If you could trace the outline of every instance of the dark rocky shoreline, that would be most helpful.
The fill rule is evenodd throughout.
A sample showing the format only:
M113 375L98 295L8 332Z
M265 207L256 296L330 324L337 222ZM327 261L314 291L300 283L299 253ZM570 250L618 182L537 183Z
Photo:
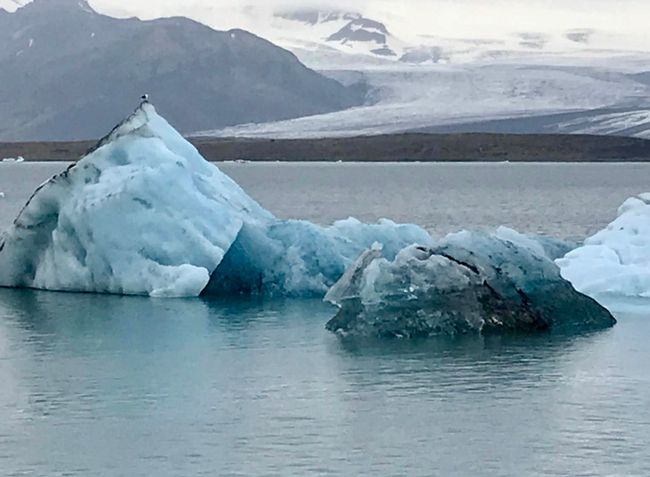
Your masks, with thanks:
M531 135L475 133L447 134L407 133L376 136L363 136L347 138L298 139L201 138L190 138L192 142L206 159L216 162L239 160L253 161L362 162L481 162L650 162L650 140L629 137L578 135ZM96 141L78 141L74 142L32 142L0 143L0 158L23 156L28 161L75 161L95 145Z

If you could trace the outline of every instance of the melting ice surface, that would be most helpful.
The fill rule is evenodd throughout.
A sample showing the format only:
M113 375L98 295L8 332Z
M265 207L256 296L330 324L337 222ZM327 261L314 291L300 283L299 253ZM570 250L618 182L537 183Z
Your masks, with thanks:
M189 297L207 293L254 292L298 296L323 295L362 251L376 241L381 242L389 255L412 243L430 244L433 240L422 228L412 225L398 225L386 220L374 225L366 225L351 219L324 228L307 222L280 220L264 209L215 166L204 160L195 148L157 114L153 106L145 102L80 161L38 188L11 227L0 239L0 285L53 290L175 297Z
M617 219L603 230L586 240L583 246L572 251L556 262L561 268L563 277L572 282L575 287L582 292L599 299L622 297L641 298L650 298L650 192L628 199L619 209Z

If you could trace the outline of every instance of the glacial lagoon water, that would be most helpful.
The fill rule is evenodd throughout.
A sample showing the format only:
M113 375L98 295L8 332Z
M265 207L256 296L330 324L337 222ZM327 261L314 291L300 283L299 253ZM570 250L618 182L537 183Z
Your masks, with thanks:
M0 475L143 476L355 475L362 476L403 476L650 475L650 303L635 303L618 311L619 324L611 330L577 337L548 337L439 339L413 342L345 342L325 332L324 325L334 310L317 300L169 300L0 290ZM464 228L488 228L501 225L578 240L608 224L624 198L649 190L650 165L616 165L417 164L407 165L305 164L234 164L221 167L278 216L304 218L323 223L353 215L365 221L387 216L401 221L418 223L439 234ZM35 187L63 164L0 164L0 227L5 228Z

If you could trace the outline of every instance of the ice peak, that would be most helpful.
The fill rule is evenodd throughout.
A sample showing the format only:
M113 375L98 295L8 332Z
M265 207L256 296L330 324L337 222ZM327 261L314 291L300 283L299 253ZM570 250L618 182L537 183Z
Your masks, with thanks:
M134 112L116 126L108 135L101 139L95 147L90 150L89 154L107 145L120 141L145 139L156 139L163 143L165 148L177 155L191 161L197 166L206 162L193 145L189 142L157 112L155 106L147 99L142 100Z
M156 118L167 122L159 116L154 106L147 100L142 101L132 114L126 118L113 128L109 134L102 138L94 148L89 151L89 153L124 136L132 134L137 134L143 136L149 136L156 135L150 130L145 133L153 119Z

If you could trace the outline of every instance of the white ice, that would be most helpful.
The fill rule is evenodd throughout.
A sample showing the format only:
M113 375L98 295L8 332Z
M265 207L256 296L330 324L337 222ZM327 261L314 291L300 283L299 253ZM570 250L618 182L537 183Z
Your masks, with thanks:
M619 209L618 218L606 228L585 241L584 245L569 253L557 262L562 271L562 276L571 282L580 291L600 300L613 297L650 298L650 192L628 199Z
M340 276L359 253L375 241L380 241L395 252L411 243L432 240L424 230L416 226L399 226L389 221L367 226L351 219L325 229L307 222L278 220L246 194L236 183L207 161L157 113L152 105L145 102L92 151L72 167L39 187L12 226L0 239L0 286L25 287L51 290L143 295L170 297L199 296L209 284L211 293L258 292L291 295L323 294Z

